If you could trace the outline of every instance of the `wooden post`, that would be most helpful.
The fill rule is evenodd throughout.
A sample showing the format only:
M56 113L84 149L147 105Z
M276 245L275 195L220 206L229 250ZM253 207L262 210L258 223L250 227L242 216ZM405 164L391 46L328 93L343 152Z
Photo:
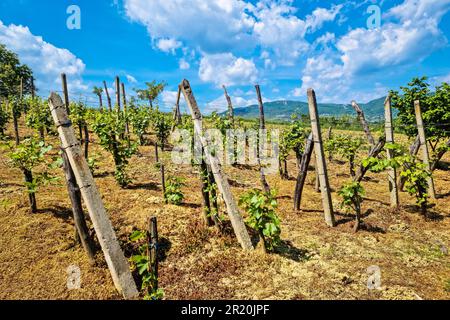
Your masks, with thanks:
M313 89L308 89L308 98L309 110L311 121L312 130L314 142L314 148L316 156L316 164L318 172L320 185L321 189L323 206L324 210L325 221L329 226L334 227L336 223L334 215L332 202L325 157L321 134L320 124L319 120L316 97L315 93Z
M18 114L17 110L21 110L22 106L22 100L23 84L22 79L21 77L19 90L20 98L19 100L20 106L18 106L13 103L12 108L13 117L13 121L15 136L15 141L17 147L20 143L19 127L18 122Z
M158 147L158 143L156 140L155 145L155 163L159 163L159 158Z
M123 102L123 107L125 115L125 132L129 140L130 133L127 111L127 102L126 97L125 84L123 83L121 83L122 94Z
M392 122L392 117L391 98L389 94L385 101L385 123L386 143L394 143L394 132ZM389 187L390 193L391 207L395 208L399 206L399 197L397 185L397 174L395 168L390 168L388 171ZM387 149L387 159L390 160L394 157L394 151Z
M176 118L177 124L180 124L182 120L181 112L180 107L181 89L182 88L178 87L177 95L176 106Z
M161 179L162 188L163 198L164 198L166 203L168 202L166 195L166 189L165 172L165 167L163 163L160 163Z
M415 109L417 126L420 140L420 144L422 148L423 156L423 161L426 166L426 168L430 174L432 173L431 169L429 152L425 133L424 126L421 109L420 101L416 100L414 103ZM429 190L428 188L429 195L432 199L436 199L436 195L435 191L434 182L431 175L428 179Z
M264 148L265 144L263 139L264 138L260 136L262 135L266 127L265 126L265 121L264 108L260 87L261 86L257 85L255 86L258 99L260 115L260 129L257 149L258 151L257 158L260 174L260 178L263 188L266 193L270 193L270 187L266 179L264 172L264 170L261 164L261 144Z
M64 97L64 100L67 113L70 114L70 106L68 90L67 82L67 78L65 73L62 73L61 76L62 85Z
M100 193L97 188L87 162L83 155L70 120L69 120L66 109L60 97L56 94L52 93L49 100L49 106L61 140L62 147L66 152L78 184L102 249L114 283L117 289L126 298L134 298L138 296L138 292L129 268L129 265L121 249L113 228L103 204Z
M152 289L155 293L158 288L158 246L159 238L158 240L157 222L157 218L152 216L149 220L148 241L148 249L149 265L150 271L154 277L152 281Z
M260 129L265 129L265 122L264 107L263 103L262 98L260 87L261 86L257 85L255 87L256 89L258 101L260 114Z
M320 191L321 193L320 185L320 181L318 171L317 164L315 167L315 181L314 188L315 192L319 193Z
M31 95L33 100L35 97L35 88L34 81L34 77L31 77Z
M375 144L375 141L370 131L370 129L368 123L365 118L365 115L363 111L359 105L354 101L352 101L352 106L357 113L358 114L358 118L362 125L364 131L369 143L371 146L372 148Z
M234 126L234 112L232 103L231 98L228 94L227 90L225 85L223 85L223 87L225 95L228 105L228 115L229 119L232 124L233 128Z
M210 215L211 213L211 206L208 188L209 184L208 182L209 180L209 175L206 163L204 159L202 157L202 160L200 168L200 175L202 192L203 208L203 215L206 226L210 227L211 226L213 225L213 221Z
M108 89L106 82L107 81L103 81L105 92L107 97L108 107L110 112L112 112L112 104Z
M116 100L118 111L119 113L121 109L120 91L120 79L117 75L115 79L116 95Z
M89 144L90 142L89 137L89 133L88 126L86 122L85 121L83 125L84 137L84 154L86 159L90 158L89 157Z
M173 132L175 130L176 126L180 124L182 120L181 115L180 106L179 106L181 95L181 91L180 87L178 87L177 98L174 109L173 122L173 124L171 130Z
M62 149L63 167L65 174L69 196L70 197L76 232L80 239L82 245L87 254L91 264L94 264L95 260L95 255L93 242L89 234L89 230L87 226L85 218L82 207L81 198L81 193L79 188L77 184L75 176L66 153L64 149Z
M212 172L217 183L218 188L226 205L228 214L236 236L243 249L249 250L253 248L252 244L243 219L239 211L230 187L228 180L224 174L219 161L215 155L211 153L210 143L203 134L202 123L202 116L196 101L189 82L188 80L183 80L181 87L184 96L191 113L194 124L195 133L200 140Z
M308 138L302 158L300 169L297 179L296 187L294 197L294 210L300 210L302 194L303 189L307 174L308 169L312 155L313 149L313 134L311 133Z
M28 194L30 205L30 209L31 213L37 213L37 208L36 193L34 192L28 192ZM29 184L33 183L33 175L31 170L25 169L23 170L24 178L25 182Z

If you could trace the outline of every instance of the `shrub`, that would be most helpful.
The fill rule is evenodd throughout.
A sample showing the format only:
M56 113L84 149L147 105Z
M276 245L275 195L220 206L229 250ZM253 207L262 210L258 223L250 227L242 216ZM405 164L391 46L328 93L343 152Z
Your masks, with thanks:
M268 193L264 193L260 190L254 189L241 196L239 201L239 205L243 206L246 211L249 215L248 219L246 221L250 227L257 231L264 244L264 249L269 251L273 250L275 246L279 245L281 241L280 236L281 232L280 225L280 220L275 211L277 207L277 203L274 192Z
M365 193L364 189L359 182L353 182L353 181L344 185L337 193L344 199L340 207L350 209L354 211L356 215L356 220L354 230L356 232L359 230L361 222L361 206L363 199L364 193Z
M175 205L179 205L183 202L184 198L184 194L182 193L181 188L185 186L184 179L179 178L175 177L169 177L167 181L166 186L165 199L170 203Z

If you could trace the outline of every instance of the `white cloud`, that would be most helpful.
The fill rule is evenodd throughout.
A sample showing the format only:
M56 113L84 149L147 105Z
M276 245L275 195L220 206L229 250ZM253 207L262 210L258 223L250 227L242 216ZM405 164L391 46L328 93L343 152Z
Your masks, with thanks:
M401 65L421 61L439 48L446 46L447 40L438 25L442 17L450 7L450 0L406 0L401 5L394 7L386 13L386 17L400 20L397 22L388 22L382 25L380 29L371 30L360 28L353 30L338 40L337 47L342 54L341 59L344 65L345 71L354 74L371 72L385 67Z
M311 87L315 89L322 102L347 102L353 99L359 100L364 102L383 95L387 94L388 89L378 83L403 66L421 62L433 52L447 45L447 39L439 28L439 24L443 16L450 9L450 0L406 0L401 4L394 7L387 12L384 19L386 21L380 28L371 30L360 28L352 30L337 40L330 34L316 40L316 46L322 46L326 49L309 58L303 70L302 87L298 90L291 92L292 95L305 96L307 88ZM373 90L354 90L363 76L365 81L370 81L375 84ZM332 49L328 44L335 45L336 49Z
M303 71L302 82L302 87L299 89L295 89L292 94L297 97L305 97L308 88L315 88L317 95L321 97L321 101L328 102L334 101L342 99L342 97L337 96L348 89L347 83L343 68L341 65L335 63L328 55L323 54L316 57L309 58Z
M157 46L160 50L164 52L169 53L175 54L176 49L180 48L182 45L183 44L179 41L175 41L177 40L171 38L169 39L159 39L157 42Z
M137 83L137 82L136 78L131 75L126 75L127 81L130 83Z
M127 16L133 20L146 26L153 40L160 39L175 39L190 42L193 47L198 46L207 51L225 50L230 49L240 42L241 46L247 46L250 36L246 35L252 27L254 19L244 11L251 5L244 1L226 0L192 0L188 1L182 0L125 0L124 5Z
M333 6L329 9L318 8L303 20L297 16L293 0L261 0L254 4L248 0L205 0L174 0L170 1L162 0L124 0L125 12L130 19L146 26L152 40L156 42L159 49L166 52L171 52L181 46L180 41L201 53L214 54L229 52L252 53L254 49L260 48L270 54L262 60L266 68L272 69L277 65L292 66L309 48L309 44L304 38L306 33L313 32L322 27L325 22L334 20L343 6Z
M166 111L173 111L173 109L176 103L178 91L176 91L164 90L159 98L159 101L161 109L161 110ZM182 109L186 109L187 107L186 103L184 99L183 94L181 94L180 101L180 106Z
M320 8L315 9L312 14L307 17L306 20L306 24L309 29L310 32L314 32L319 29L323 26L325 22L334 21L336 17L339 13L343 7L343 5L336 5L338 6L334 6L330 9Z
M190 69L190 64L185 60L187 59L181 58L179 61L179 67L181 70L185 70Z
M46 94L51 90L60 90L61 86L60 73L66 73L68 80L68 87L71 92L77 92L89 89L83 82L82 75L85 69L85 65L82 60L78 58L67 49L58 48L48 42L44 41L42 37L33 35L28 27L12 24L8 26L4 25L0 20L0 43L5 44L7 48L17 53L22 63L27 64L33 71L36 81L37 88L41 90L42 94Z
M202 81L214 83L218 87L225 85L229 86L254 83L257 79L258 71L253 61L235 57L232 53L223 53L221 54L214 54L210 55L206 54L202 57L200 63L199 76Z

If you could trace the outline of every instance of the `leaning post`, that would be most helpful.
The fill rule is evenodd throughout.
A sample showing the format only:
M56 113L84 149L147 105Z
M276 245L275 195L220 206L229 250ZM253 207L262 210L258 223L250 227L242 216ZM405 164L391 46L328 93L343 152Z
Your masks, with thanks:
M318 174L322 198L323 208L324 210L325 222L331 227L337 226L334 215L331 194L325 158L320 126L318 112L316 97L315 93L313 89L308 89L308 101L314 144L314 148L316 156L316 160L317 174Z

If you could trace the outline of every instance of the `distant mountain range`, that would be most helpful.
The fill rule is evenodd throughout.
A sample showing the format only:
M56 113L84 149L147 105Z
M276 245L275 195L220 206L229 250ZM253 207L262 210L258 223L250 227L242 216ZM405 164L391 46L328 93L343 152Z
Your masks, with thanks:
M264 103L265 118L269 120L289 121L292 114L309 114L307 102L291 101L284 100L286 101L276 101ZM323 116L328 116L357 115L350 104L340 104L326 103L324 104L318 104L319 114ZM387 97L383 97L364 104L359 104L364 111L365 114L368 121L378 120L384 116L384 102ZM247 119L259 117L259 108L257 104L245 107L237 108L234 109L235 116L245 118ZM221 114L227 114L225 112Z

